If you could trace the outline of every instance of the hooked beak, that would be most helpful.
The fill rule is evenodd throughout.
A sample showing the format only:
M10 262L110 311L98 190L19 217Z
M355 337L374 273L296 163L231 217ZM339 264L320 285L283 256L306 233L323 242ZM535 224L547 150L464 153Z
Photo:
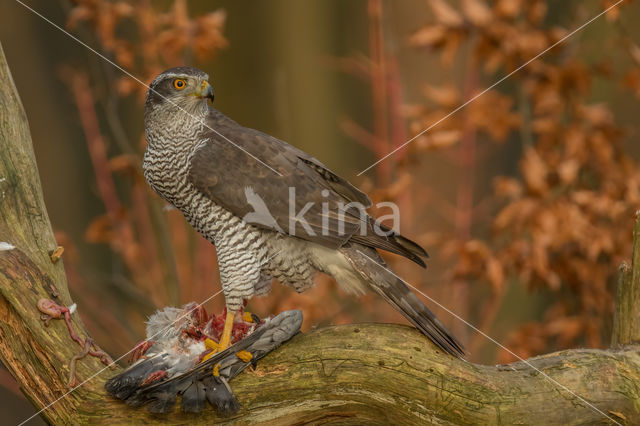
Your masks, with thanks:
M212 102L214 99L214 94L212 86L206 81L203 81L200 86L200 88L196 93L197 96L202 99L207 98L211 100Z

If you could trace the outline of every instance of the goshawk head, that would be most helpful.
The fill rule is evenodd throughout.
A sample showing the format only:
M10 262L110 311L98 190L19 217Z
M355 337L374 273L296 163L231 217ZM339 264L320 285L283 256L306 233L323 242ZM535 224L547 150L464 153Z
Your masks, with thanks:
M204 72L196 68L190 67L177 67L166 70L155 78L150 85L146 98L145 113L148 113L159 108L166 111L178 112L175 110L183 110L183 112L194 113L206 107L208 98L213 101L214 97L213 89L207 80L209 76Z

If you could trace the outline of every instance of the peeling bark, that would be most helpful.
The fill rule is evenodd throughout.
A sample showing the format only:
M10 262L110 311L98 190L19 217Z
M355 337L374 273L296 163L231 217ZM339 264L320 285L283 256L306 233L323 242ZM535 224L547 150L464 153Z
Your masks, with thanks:
M104 381L113 374L94 358L84 358L77 363L79 381L98 375L67 396L68 360L82 351L70 338L64 322L55 320L45 328L36 305L40 298L51 298L68 307L71 303L62 262L52 262L50 255L57 247L44 205L26 117L16 91L0 45L0 166L0 346L0 358L37 409L49 406L41 415L50 423L155 423L188 424L226 422L283 424L332 422L351 424L410 424L427 422L449 424L574 424L612 422L574 395L578 395L619 423L640 424L640 355L635 344L640 338L640 223L636 225L636 241L632 267L622 267L615 319L613 350L569 350L534 358L528 361L537 369L521 362L503 366L484 366L472 364L441 353L416 330L404 326L372 324L331 327L298 336L263 360L255 371L242 374L231 383L244 409L230 419L219 419L210 411L195 415L176 412L164 417L154 416L139 408L132 408L110 398L103 389ZM90 335L77 315L73 314L73 324L81 339ZM536 369L574 392L570 393L551 381Z

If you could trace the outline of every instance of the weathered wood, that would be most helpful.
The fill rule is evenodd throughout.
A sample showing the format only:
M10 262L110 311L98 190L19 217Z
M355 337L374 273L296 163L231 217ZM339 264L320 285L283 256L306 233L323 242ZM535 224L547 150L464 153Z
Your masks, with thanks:
M619 423L640 424L640 356L637 346L628 345L618 350L570 350L531 359L532 367L522 362L500 367L474 365L441 353L417 331L408 327L389 325L355 325L331 327L298 336L262 361L255 371L242 374L231 383L244 409L230 419L218 419L210 410L198 415L175 413L162 417L150 415L142 408L131 408L107 396L103 389L104 381L114 373L109 371L95 358L85 358L78 363L79 381L98 375L72 393L67 394L68 360L81 350L70 338L63 321L54 320L48 328L43 325L36 304L41 297L56 297L63 305L71 304L62 262L52 263L48 255L56 246L43 201L27 123L0 46L0 143L0 333L0 358L37 409L48 407L41 415L48 421L57 424L109 423L114 424L156 423L185 424L210 424L214 421L226 422L283 424L334 422L345 424L409 424L428 422L450 424L569 424L611 422L605 416L575 396L579 395ZM637 296L640 276L640 255L636 246L633 262L630 284L623 277L620 296L621 308L616 311L617 343L636 343L638 334ZM72 322L82 338L88 333L75 313ZM561 388L560 383L576 394Z
M398 325L360 324L330 327L298 336L260 362L256 370L243 373L231 383L244 409L229 419L218 418L210 410L197 415L176 412L162 417L149 415L144 408L132 409L110 399L89 407L111 414L106 418L88 412L83 414L93 422L163 422L167 424L230 424L238 422L242 424L265 423L279 425L334 422L342 424L571 424L612 423L601 414L529 366L521 362L503 366L480 366L455 359L440 352L418 332L412 328ZM640 355L635 347L616 351L588 350L569 350L530 359L531 364L620 423L640 424L640 412L636 406L640 398Z
M628 296L632 294L631 289L632 279L631 268L625 261L620 265L619 270L614 317L611 342L611 347L618 347L632 342L631 335L632 331L631 326L633 318L632 315L634 309L633 302L633 298Z
M614 317L614 322L612 336L612 346L616 347L620 345L636 344L640 343L640 211L637 211L633 237L633 244L632 263L631 267L625 262L620 266L617 292L616 297L616 307Z
M632 264L630 290L622 296L630 300L631 310L628 320L631 325L629 339L624 343L640 343L640 210L636 214L636 220L634 230L634 238Z
M427 422L461 424L582 424L607 420L604 416L524 363L516 363L500 367L474 365L442 354L417 331L408 327L369 324L332 327L297 337L260 364L256 372L241 375L232 384L246 410L235 419L248 423L265 421L288 424L339 419L343 423L414 424ZM636 405L640 398L640 356L636 350L614 352L594 350L569 350L530 359L532 365L614 418L611 412L623 413L630 423L640 423L640 413Z
M67 361L80 351L80 347L70 339L63 321L54 320L45 328L35 303L41 298L50 298L57 294L56 300L67 306L72 303L68 290L62 262L52 263L50 254L57 246L45 207L25 112L19 98L0 44L0 147L0 248L0 349L0 359L18 381L23 391L36 407L45 407L67 391L68 370ZM53 423L70 422L75 415L74 408L83 401L83 395L74 393L51 407L46 416ZM87 358L78 363L78 376L87 377L99 370L102 364L94 358ZM83 338L88 334L75 313L72 317L74 326ZM101 383L90 382L87 388L100 389Z

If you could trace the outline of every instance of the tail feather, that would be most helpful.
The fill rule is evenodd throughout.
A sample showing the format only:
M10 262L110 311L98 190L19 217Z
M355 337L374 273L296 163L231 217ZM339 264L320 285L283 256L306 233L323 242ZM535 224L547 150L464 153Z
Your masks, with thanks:
M119 399L125 400L135 393L147 376L154 371L165 370L169 367L163 356L159 355L149 358L140 360L122 373L116 376L111 378L106 382L105 387L110 394Z
M219 414L225 416L233 414L239 410L239 403L233 393L227 381L223 379L214 377L215 376L211 375L202 380L206 388L205 395L210 404L212 405Z
M197 413L203 411L205 407L206 395L206 389L203 383L199 381L194 381L182 394L182 407L184 412Z
M457 357L461 357L465 355L464 347L425 305L415 296L404 282L388 270L383 260L374 249L356 246L341 249L354 268L365 280L369 286L409 320L420 331L442 350Z
M426 268L426 264L424 260L429 257L427 252L420 245L401 235L393 231L392 229L373 218L369 217L367 223L367 232L363 235L356 233L350 237L349 242L363 245L368 247L381 249L404 256L424 268ZM379 231L375 230L379 227Z
M427 307L410 291L403 281L396 279L396 283L392 285L394 291L387 291L385 286L372 286L374 290L389 302L393 306L398 310L417 328L442 350L455 356L460 357L465 355L464 347ZM397 291L400 287L404 287L401 291Z

